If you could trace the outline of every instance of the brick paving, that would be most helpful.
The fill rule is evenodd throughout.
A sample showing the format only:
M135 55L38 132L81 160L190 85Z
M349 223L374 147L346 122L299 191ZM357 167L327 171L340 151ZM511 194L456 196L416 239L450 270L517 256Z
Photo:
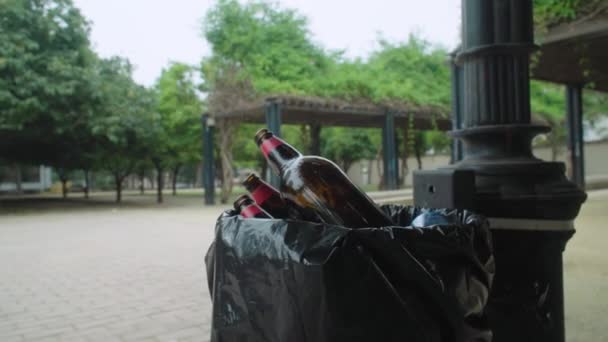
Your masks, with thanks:
M36 341L209 341L211 307L204 271L203 257L212 239L214 222L220 209L191 207L182 209L111 209L47 213L40 215L3 215L0 219L0 342Z
M143 341L170 342L209 341L211 307L204 271L203 257L212 239L215 219L220 212L220 208L203 208L189 203L199 201L194 198L182 207L114 210L110 208L61 211L57 210L40 214L0 214L0 342L27 341L99 341L108 342ZM604 225L608 220L608 189L591 193L576 223L577 231L564 253L567 340L573 342L608 341L604 323L608 305L608 254L604 252L608 232Z

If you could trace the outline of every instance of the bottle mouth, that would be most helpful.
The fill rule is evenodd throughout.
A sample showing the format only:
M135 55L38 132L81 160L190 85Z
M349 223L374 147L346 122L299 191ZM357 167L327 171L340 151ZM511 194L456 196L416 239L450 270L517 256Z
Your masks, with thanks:
M254 138L257 145L260 146L263 140L265 139L273 136L273 133L267 129L266 128L262 128L255 134L255 138Z
M242 205L250 203L252 200L249 196L245 194L246 195L242 195L236 199L234 203L234 207L236 210L240 210L240 208Z
M258 178L255 173L250 173L241 184L247 188L251 186L254 181Z

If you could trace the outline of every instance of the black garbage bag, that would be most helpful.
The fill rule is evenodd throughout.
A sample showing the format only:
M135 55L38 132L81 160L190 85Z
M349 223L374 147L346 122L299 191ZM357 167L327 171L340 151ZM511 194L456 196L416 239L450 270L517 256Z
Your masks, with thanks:
M431 209L446 216L451 224L419 228L409 227L413 219L426 209L389 205L382 208L393 220L395 227L355 229L309 222L272 219L243 219L229 210L217 220L215 240L206 256L207 273L213 304L211 342L324 342L393 341L490 342L491 338L484 311L494 272L494 262L488 225L484 218L465 211Z

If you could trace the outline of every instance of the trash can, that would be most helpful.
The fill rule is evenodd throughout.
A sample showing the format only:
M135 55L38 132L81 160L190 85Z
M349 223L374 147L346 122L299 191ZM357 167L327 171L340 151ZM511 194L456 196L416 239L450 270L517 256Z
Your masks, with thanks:
M211 342L253 342L428 341L433 342L492 341L486 318L485 308L494 273L494 263L491 240L487 222L483 217L464 210L426 209L404 206L388 205L381 207L395 224L390 227L354 229L312 222L272 219L245 219L228 210L217 219L215 239L205 258L210 291L213 303ZM410 223L422 213L441 214L448 223L414 228Z

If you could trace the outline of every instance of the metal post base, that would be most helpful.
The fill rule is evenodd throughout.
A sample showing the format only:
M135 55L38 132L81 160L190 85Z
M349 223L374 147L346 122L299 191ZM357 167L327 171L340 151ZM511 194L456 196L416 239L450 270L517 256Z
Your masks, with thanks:
M564 314L562 260L562 252L568 240L573 234L575 230L557 231L529 231L500 229L493 231L494 252L497 270L487 309L494 342L538 342L545 341L564 342Z

